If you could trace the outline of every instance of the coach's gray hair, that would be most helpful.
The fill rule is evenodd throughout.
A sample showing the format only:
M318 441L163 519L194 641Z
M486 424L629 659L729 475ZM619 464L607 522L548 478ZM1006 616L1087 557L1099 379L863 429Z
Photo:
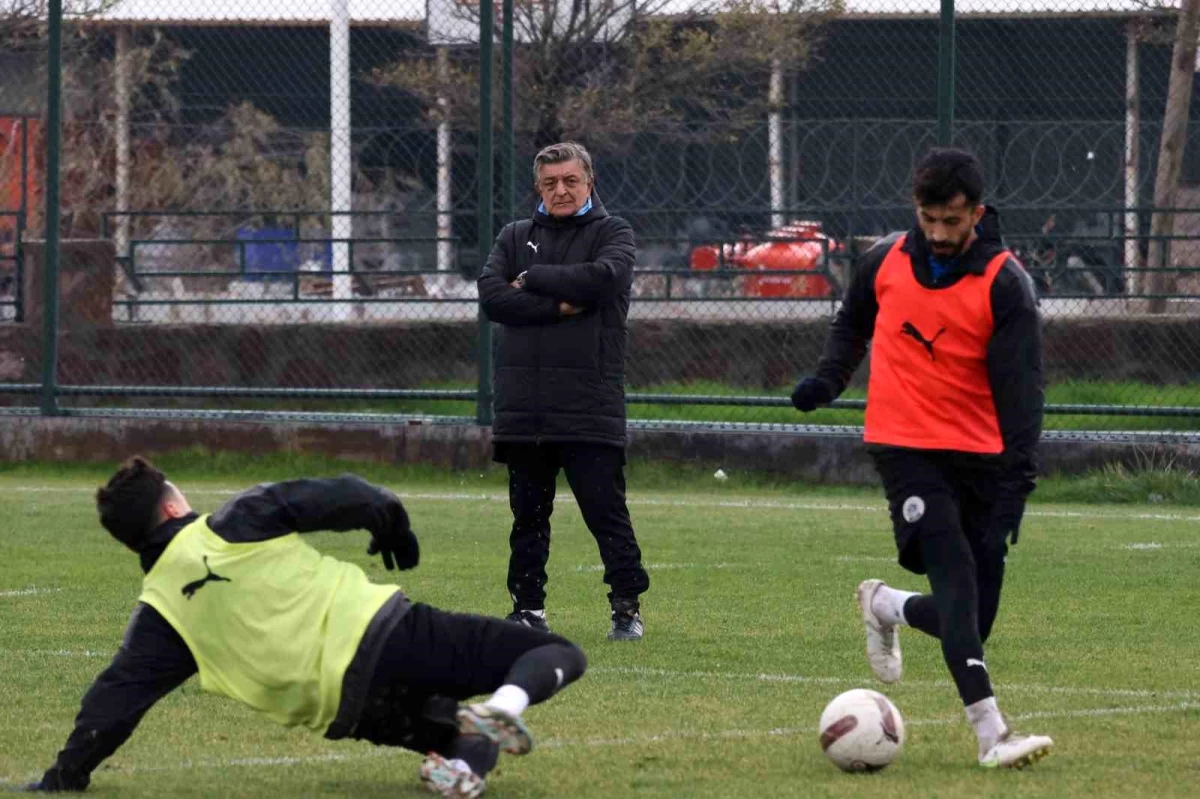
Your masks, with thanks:
M558 164L578 160L582 165L586 180L590 183L594 181L592 158L586 148L581 144L574 142L561 142L543 148L534 158L533 170L534 184L537 185L540 177L540 169L543 165Z

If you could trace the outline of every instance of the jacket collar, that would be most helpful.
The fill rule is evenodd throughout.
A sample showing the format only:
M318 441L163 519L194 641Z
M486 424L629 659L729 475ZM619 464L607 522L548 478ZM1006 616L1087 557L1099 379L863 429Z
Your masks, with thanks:
M180 531L200 517L198 513L193 512L179 518L167 520L154 529L144 541L138 551L141 567L144 573L148 573L173 539Z
M976 227L976 239L968 249L957 260L955 267L939 285L946 285L965 274L981 275L985 273L988 263L997 255L1005 249L1001 235L998 210L988 204L983 217ZM918 224L914 226L907 235L901 250L911 257L918 278L922 283L933 284L928 262L930 253L928 242Z
M594 188L589 200L591 206L586 212L579 215L563 218L553 217L543 211L540 202L532 217L534 223L545 227L562 228L580 227L596 220L610 216Z

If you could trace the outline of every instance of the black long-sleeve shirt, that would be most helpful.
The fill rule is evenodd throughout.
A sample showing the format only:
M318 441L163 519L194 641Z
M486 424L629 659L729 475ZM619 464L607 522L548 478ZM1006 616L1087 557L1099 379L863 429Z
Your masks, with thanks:
M143 717L154 704L198 672L196 661L180 635L151 605L137 603L117 654L84 694L73 732L42 780L43 787L56 790L83 790L89 785L91 773L129 738ZM258 485L234 497L208 518L208 525L220 538L232 543L260 542L296 532L368 530L384 530L408 523L399 499L392 493L351 475L328 479L306 479ZM148 573L176 534L199 517L194 513L165 523L156 528L139 551L142 570Z
M1041 325L1032 281L1019 263L1010 256L992 283L990 299L994 326L986 357L990 386L1004 447L1000 462L1001 489L1005 494L1023 497L1033 490L1036 473L1036 450L1042 427L1044 407ZM887 253L900 237L907 235L902 250L911 257L915 277L921 285L934 289L951 286L967 274L983 274L989 262L1003 250L997 211L989 207L980 224L976 240L959 259L956 269L935 282L928 261L928 243L919 228L883 238L856 262L843 302L834 320L815 374L840 395L866 354L879 310L874 283Z

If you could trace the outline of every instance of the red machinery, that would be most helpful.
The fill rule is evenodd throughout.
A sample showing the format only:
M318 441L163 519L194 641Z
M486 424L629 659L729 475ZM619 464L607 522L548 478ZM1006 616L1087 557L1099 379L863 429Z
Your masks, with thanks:
M40 139L41 124L38 119L0 116L0 212L14 212L22 208L31 209L38 198L35 192L40 183L41 157L35 157ZM11 216L0 217L0 241L11 240L15 230L15 219ZM22 161L25 157L26 185L22 186ZM29 147L23 154L23 146Z
M713 270L722 266L755 272L741 278L744 294L757 297L830 297L834 291L830 283L819 271L826 268L827 255L842 246L821 231L821 223L813 221L795 221L790 224L768 231L765 243L745 235L734 244L702 245L692 250L689 261L691 269L701 271ZM796 274L796 272L819 272L815 274Z

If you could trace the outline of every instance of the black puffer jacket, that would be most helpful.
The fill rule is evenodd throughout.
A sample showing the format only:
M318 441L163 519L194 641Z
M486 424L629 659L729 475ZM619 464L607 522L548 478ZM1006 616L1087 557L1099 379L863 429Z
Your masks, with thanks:
M624 372L627 334L626 324L635 255L634 235L629 222L609 215L594 193L592 208L583 216L560 219L536 212L532 219L509 224L501 232L478 281L481 306L494 325L494 407L493 440L497 442L590 442L625 446ZM560 300L585 309L581 314L565 316L559 312ZM527 273L523 290L510 285L521 272Z

